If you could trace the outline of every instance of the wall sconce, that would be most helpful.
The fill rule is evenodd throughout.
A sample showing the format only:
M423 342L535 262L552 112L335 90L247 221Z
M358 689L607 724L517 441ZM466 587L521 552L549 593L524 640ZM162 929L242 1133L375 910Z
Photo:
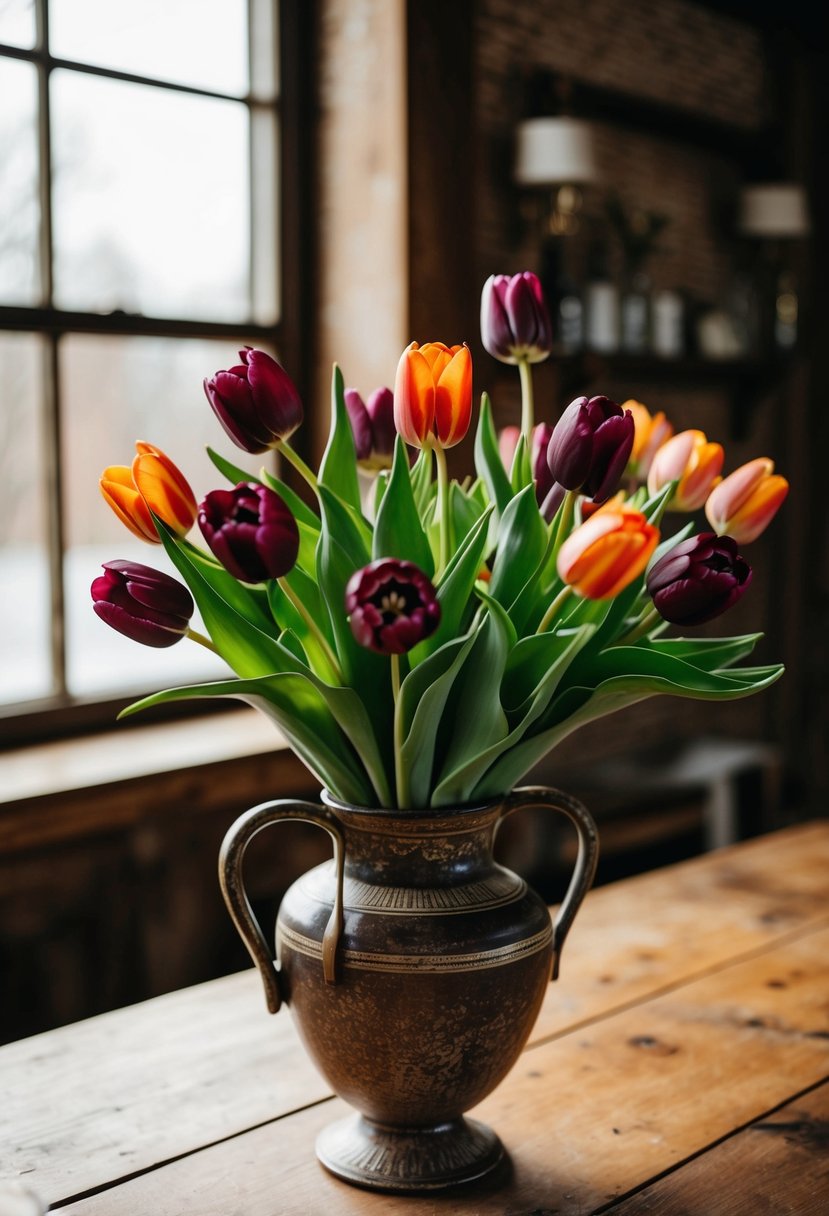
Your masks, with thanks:
M552 235L569 235L578 230L582 195L579 187L598 180L592 128L587 122L567 116L532 117L519 123L516 133L514 180L522 187L551 187L551 206L547 224Z
M800 184L786 182L770 182L744 186L741 190L738 204L737 229L741 235L765 242L765 252L770 280L763 291L760 337L762 341L770 339L778 349L791 349L796 345L798 324L798 293L796 276L783 252L783 243L808 237L811 230L809 211L805 191ZM772 334L764 334L764 321L773 325ZM770 307L769 296L773 299L773 311Z

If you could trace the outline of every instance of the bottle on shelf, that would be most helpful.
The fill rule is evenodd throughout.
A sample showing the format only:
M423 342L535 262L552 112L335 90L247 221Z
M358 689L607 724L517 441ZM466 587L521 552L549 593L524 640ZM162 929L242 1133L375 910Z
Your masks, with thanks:
M613 281L609 272L607 248L603 240L595 240L591 249L588 261L588 277L585 293L585 338L587 348L600 353L613 353L619 350L620 328L620 304L618 287Z
M632 275L622 295L620 308L621 324L621 349L628 353L642 354L650 349L652 341L652 326L650 282L646 274L640 270Z
M540 277L552 320L554 349L558 353L567 355L581 351L584 346L584 308L581 289L573 275L569 264L572 259L572 243L567 236L549 236L542 249L541 272Z
M656 356L664 358L679 358L685 353L685 309L683 299L679 292L669 289L664 289L654 293L652 311L652 350Z

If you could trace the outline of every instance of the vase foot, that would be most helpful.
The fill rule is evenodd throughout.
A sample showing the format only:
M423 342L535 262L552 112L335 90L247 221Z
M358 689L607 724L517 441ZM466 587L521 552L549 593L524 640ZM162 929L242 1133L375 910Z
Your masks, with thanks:
M328 1125L317 1137L316 1154L321 1163L336 1176L357 1186L390 1192L421 1192L456 1186L481 1178L496 1169L504 1157L503 1145L493 1131L475 1120L459 1118L428 1128L397 1128L375 1122L358 1113Z

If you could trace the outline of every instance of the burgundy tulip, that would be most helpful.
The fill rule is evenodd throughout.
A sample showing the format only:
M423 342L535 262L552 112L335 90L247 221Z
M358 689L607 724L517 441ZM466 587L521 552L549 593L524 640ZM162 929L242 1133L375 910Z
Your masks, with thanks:
M534 363L546 359L552 350L552 327L539 279L530 271L511 276L494 274L485 282L481 298L481 334L484 347L493 356L503 362L513 364L523 361Z
M250 453L262 453L290 436L302 422L303 410L297 389L281 365L265 352L246 347L239 352L241 363L227 370L219 371L211 378L204 381L205 393L222 427L237 446Z
M617 489L631 452L634 440L635 428L632 414L604 396L576 398L565 410L555 427L547 451L548 466L554 480L567 490L578 490L598 504L605 502Z
M194 601L186 587L170 576L139 563L123 560L116 560L103 563L104 574L92 581L91 590L94 612L114 629L137 642L157 648L172 646L187 634L190 620L194 610Z
M365 403L357 390L352 388L345 389L345 402L353 433L358 463L372 469L391 467L397 431L394 422L394 400L392 390L382 387L375 390Z
M426 575L412 562L384 557L355 572L345 590L345 607L353 634L361 645L377 652L389 655L405 653L434 632L440 622L440 608L434 587Z
M718 537L712 532L704 532L677 544L651 568L647 577L647 588L660 615L666 620L682 626L702 624L719 616L739 600L749 586L752 575L751 566L738 554L736 541L729 536Z
M239 580L250 583L258 583L270 578L279 578L289 572L296 562L299 545L299 531L293 515L281 497L267 486L251 483L239 483L234 489L210 491L199 507L198 522L207 544L224 567Z

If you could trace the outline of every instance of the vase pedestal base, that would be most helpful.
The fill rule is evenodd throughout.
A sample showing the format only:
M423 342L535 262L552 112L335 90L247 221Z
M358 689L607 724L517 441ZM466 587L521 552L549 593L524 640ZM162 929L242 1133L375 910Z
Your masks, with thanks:
M504 1157L504 1150L498 1137L486 1126L472 1119L458 1118L430 1128L397 1128L374 1122L358 1113L328 1125L318 1136L316 1146L317 1157L328 1170L343 1180L361 1187L389 1192L422 1192L457 1186L483 1177L496 1169Z

